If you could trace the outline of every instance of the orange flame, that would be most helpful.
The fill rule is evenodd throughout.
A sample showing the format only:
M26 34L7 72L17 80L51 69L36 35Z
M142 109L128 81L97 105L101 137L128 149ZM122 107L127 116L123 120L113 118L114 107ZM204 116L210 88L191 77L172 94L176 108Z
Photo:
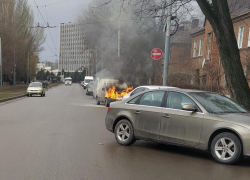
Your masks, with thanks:
M120 92L117 90L115 86L111 87L113 88L108 88L110 89L106 92L105 97L108 98L117 99L118 101L119 97L122 97L126 95L132 91L133 90L133 86L131 87L126 88L128 89L123 90Z

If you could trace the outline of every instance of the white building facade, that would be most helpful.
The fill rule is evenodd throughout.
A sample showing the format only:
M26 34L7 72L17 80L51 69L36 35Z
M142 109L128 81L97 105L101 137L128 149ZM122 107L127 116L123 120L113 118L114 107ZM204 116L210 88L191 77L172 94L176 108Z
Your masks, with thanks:
M60 24L60 53L58 67L60 73L63 69L66 72L75 72L75 71L80 69L81 67L82 71L84 68L88 69L89 65L88 50L86 50L84 42L84 32L83 25L76 23L69 23L65 24Z

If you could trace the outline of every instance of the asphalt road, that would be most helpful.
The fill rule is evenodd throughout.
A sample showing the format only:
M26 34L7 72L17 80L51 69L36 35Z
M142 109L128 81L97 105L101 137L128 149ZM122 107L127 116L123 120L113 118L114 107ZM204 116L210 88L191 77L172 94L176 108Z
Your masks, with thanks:
M242 163L235 166L222 165L214 162L210 155L206 153L189 149L143 141L136 142L133 146L125 147L117 144L113 134L106 130L104 121L107 109L106 107L95 105L95 100L90 96L85 96L85 90L82 89L78 83L71 86L66 86L62 85L54 88L46 92L46 97L38 97L24 98L4 104L0 104L0 180L111 180L159 180L163 179L172 180L220 180L224 179L229 180L250 180L250 160L246 160Z

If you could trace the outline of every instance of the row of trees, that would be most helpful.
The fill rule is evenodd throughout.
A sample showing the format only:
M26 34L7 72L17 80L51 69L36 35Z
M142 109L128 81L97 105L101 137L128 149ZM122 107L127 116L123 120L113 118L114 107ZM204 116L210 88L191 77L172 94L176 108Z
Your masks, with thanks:
M0 0L0 36L2 40L2 49L3 71L3 81L9 81L14 79L14 73L17 81L26 81L29 68L30 77L34 77L36 75L35 68L36 70L36 65L39 61L38 57L38 53L42 50L41 46L45 40L44 34L44 30L40 28L30 28L35 25L33 13L29 5L27 0ZM29 63L27 62L29 57Z
M84 80L86 74L86 70L84 70L81 72L76 71L74 72L66 72L63 70L62 69L62 73L66 79L66 77L71 77L73 82L76 83L77 83ZM58 76L62 75L61 74L61 72L59 72Z
M43 81L46 80L50 80L50 78L55 76L56 75L52 72L46 71L46 72L43 70L39 70L41 71L38 71L36 75L36 79L39 80Z

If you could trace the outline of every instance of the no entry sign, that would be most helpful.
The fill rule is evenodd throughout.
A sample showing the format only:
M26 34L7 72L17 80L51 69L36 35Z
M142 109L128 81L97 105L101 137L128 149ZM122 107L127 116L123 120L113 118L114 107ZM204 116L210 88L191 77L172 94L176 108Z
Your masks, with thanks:
M162 50L158 48L154 48L156 49L153 49L151 53L151 57L155 60L159 60L162 56Z

